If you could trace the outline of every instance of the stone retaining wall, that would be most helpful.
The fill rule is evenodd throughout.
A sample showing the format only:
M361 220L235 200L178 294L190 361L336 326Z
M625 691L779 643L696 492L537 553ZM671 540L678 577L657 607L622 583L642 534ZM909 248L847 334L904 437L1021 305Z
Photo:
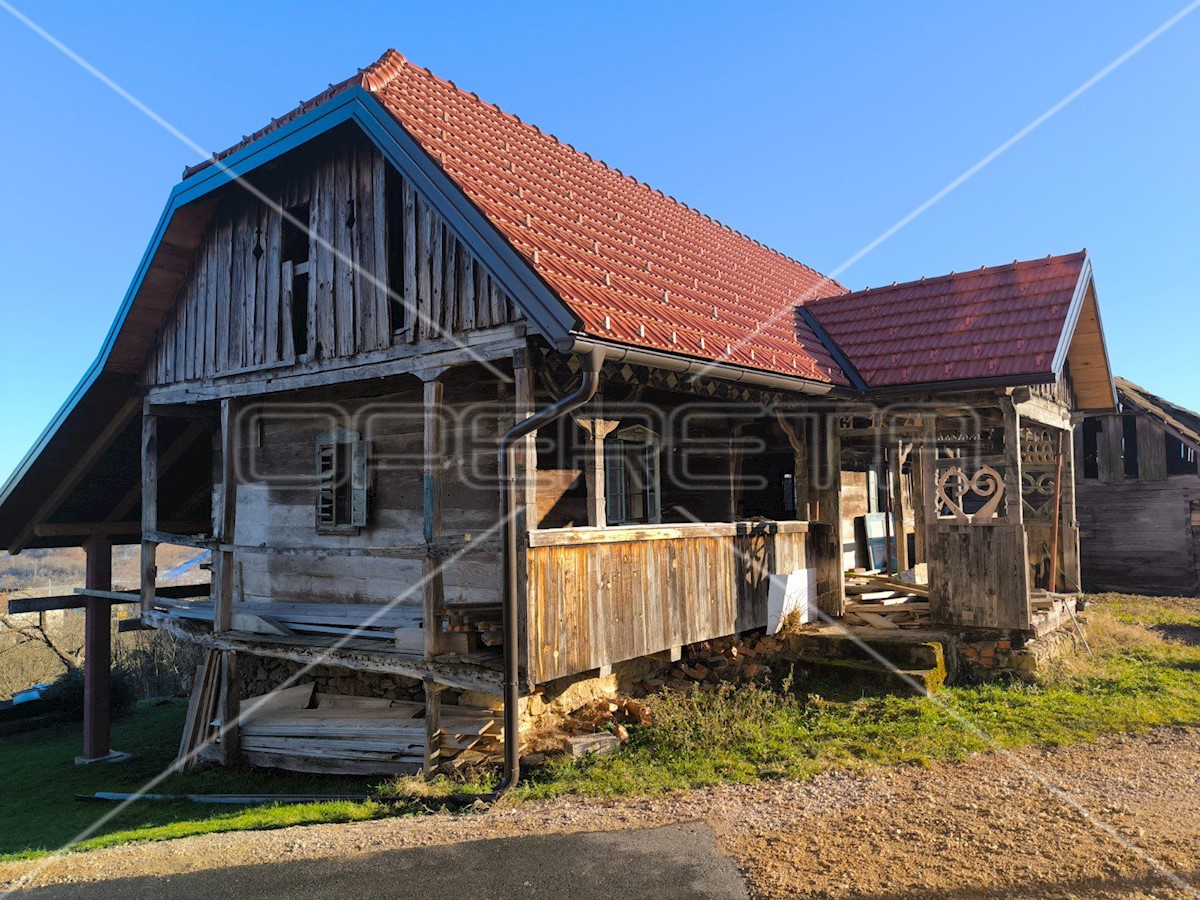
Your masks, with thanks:
M312 667L297 679L297 683L314 682L316 692L353 696L388 697L392 699L424 702L423 684L420 680L392 674L353 670L335 666L323 665ZM278 688L306 667L300 662L270 657L256 656L243 653L238 655L238 672L243 699L260 696Z
M1005 635L995 632L963 632L956 641L959 675L985 680L1013 676L1029 681L1044 673L1048 664L1057 659L1082 649L1082 643L1072 623L1036 639L1025 639L1019 634Z

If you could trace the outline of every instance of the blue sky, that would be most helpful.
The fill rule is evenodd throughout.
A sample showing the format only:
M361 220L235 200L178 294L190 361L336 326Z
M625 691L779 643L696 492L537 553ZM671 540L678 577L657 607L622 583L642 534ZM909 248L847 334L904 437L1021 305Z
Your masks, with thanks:
M1184 2L1090 3L621 4L421 3L39 3L17 0L17 7L203 147L220 149L379 56L388 46L601 159L824 272L840 264L1184 7ZM1200 381L1191 375L1200 318L1195 263L1200 242L1200 16L1197 10L839 277L851 289L1088 247L1092 256L1114 370L1191 408L1200 408ZM131 279L170 189L196 156L190 149L0 9L0 101L7 112L0 152L0 303L5 339L0 357L0 481L14 467L91 362Z

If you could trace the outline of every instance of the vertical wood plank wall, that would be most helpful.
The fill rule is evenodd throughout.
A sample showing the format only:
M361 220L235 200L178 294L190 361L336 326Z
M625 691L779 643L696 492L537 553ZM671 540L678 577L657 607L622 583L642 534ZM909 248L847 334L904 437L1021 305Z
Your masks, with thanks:
M579 544L565 529L531 533L528 559L529 678L536 684L606 665L765 625L770 574L795 572L807 568L806 533L771 533L770 528L748 531L745 524L708 525L652 526L647 530L631 529L628 539L618 539L610 528L599 531L602 539Z
M238 545L337 550L352 547L413 548L411 557L369 557L265 554L246 551L236 553L238 596L247 600L334 603L384 603L396 601L420 607L423 549L425 543L422 460L424 435L422 385L415 377L396 385L394 393L370 398L341 399L303 413L291 408L273 414L270 401L246 411L247 416L263 415L246 429L253 434L241 448L246 476L237 487ZM442 533L448 536L474 535L479 545L443 564L444 602L453 605L500 602L500 554L483 540L494 529L498 499L494 451L486 442L497 438L497 432L477 436L478 446L457 443L449 431L442 458ZM315 518L313 463L315 438L337 423L359 431L369 440L370 492L368 524L359 534L317 534ZM481 373L473 369L453 370L444 377L444 405L449 416L478 401Z
M1136 463L1127 475L1122 443L1116 436L1123 430L1122 415L1101 416L1102 430L1097 436L1097 477L1084 477L1081 465L1077 470L1075 497L1080 536L1082 585L1085 590L1176 596L1200 596L1200 528L1193 521L1193 503L1200 503L1200 475L1194 472L1168 474L1166 447L1167 433L1151 415L1139 412L1136 417ZM1127 413L1134 405L1125 400ZM1081 438L1076 451L1083 452Z
M263 191L272 202L266 203L233 185L221 202L150 351L143 376L147 385L160 386L265 368L295 366L290 302L296 268L283 259L285 223L280 210L308 209L309 230L307 316L310 328L303 355L313 360L344 359L410 342L508 323L520 319L519 310L438 215L388 164L372 145L356 141L315 156L309 167ZM389 301L389 283L404 312L394 316Z
M934 623L997 628L1028 629L1031 620L1025 527L1019 524L998 524L991 526L965 525L934 525L929 529L930 599L931 617Z
M1191 524L1191 503L1200 500L1200 478L1196 475L1179 475L1158 481L1130 481L1120 484L1107 484L1091 478L1076 485L1076 492L1081 544L1081 567L1084 590L1184 596L1197 594L1200 590L1197 580L1198 529Z

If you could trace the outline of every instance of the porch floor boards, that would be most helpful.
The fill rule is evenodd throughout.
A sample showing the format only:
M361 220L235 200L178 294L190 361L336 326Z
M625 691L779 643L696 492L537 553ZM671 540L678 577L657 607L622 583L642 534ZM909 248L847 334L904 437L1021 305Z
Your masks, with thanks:
M170 615L160 609L143 613L142 619L146 624L206 648L286 659L307 664L336 666L355 670L395 674L418 679L430 678L449 687L498 695L502 692L502 651L498 648L459 654L445 654L427 660L420 652L399 648L387 641L336 634L304 634L278 635L232 630L214 634L211 623Z

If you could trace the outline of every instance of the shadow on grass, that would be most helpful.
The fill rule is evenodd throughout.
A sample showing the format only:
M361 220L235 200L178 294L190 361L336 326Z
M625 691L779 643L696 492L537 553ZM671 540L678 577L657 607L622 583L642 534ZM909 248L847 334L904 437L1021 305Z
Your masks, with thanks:
M186 700L141 701L134 712L113 725L112 747L134 753L131 761L113 765L75 766L74 761L82 746L82 724L71 723L4 739L0 744L0 769L5 779L5 790L0 793L0 858L35 856L64 846L114 809L111 805L78 802L75 795L91 795L98 791L136 792L170 766L176 754L186 710ZM342 821L388 814L390 808L379 805L332 803L261 807L199 805L180 801L141 801L129 805L99 829L81 846L92 847L131 839L160 839L210 831L273 827L310 822ZM379 779L326 777L245 768L171 774L151 789L156 793L306 793L370 795Z

